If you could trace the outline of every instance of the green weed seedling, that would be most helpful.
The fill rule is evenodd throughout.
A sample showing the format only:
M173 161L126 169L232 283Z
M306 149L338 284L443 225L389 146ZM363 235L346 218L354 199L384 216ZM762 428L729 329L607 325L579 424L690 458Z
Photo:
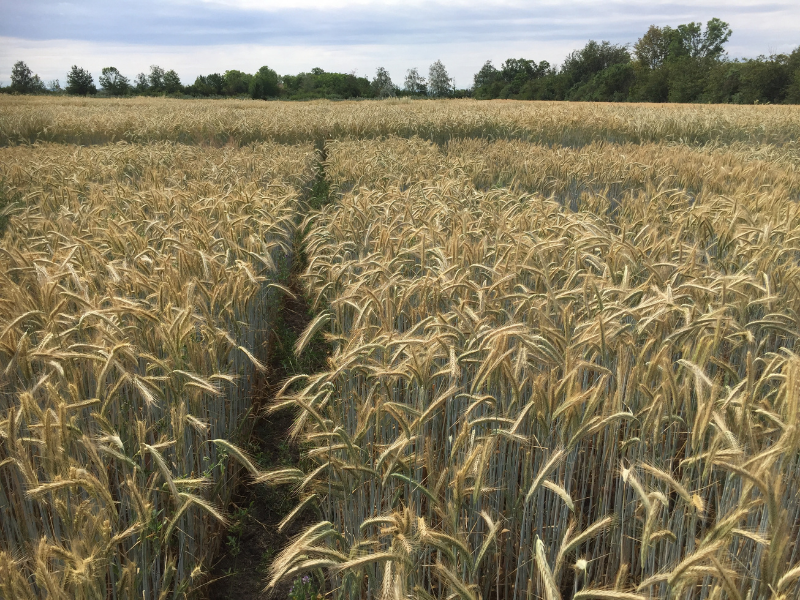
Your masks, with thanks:
M289 600L314 600L323 598L322 594L318 591L316 586L312 579L309 575L305 575L301 578L298 578L294 581L288 597Z

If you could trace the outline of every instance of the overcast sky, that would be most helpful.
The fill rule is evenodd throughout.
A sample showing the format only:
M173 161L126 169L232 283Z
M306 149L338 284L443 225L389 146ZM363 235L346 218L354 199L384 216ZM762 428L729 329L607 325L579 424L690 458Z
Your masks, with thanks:
M54 0L0 0L0 83L9 84L12 64L22 59L45 81L59 78L64 86L67 71L73 63L88 69L97 78L103 66L115 66L131 78L154 64L177 70L184 84L192 83L197 75L234 69L252 72L266 64L281 74L293 74L314 68L372 76L379 65L388 69L395 83L402 84L406 70L415 66L425 75L431 62L441 59L460 88L470 86L473 75L488 58L498 65L511 56L560 63L568 52L583 45L590 39L632 44L651 24L672 25L718 17L729 23L734 33L726 49L733 58L789 51L800 45L800 0L686 0L679 2L656 0L567 0L563 1L485 0L476 1L358 0L135 0L62 2Z

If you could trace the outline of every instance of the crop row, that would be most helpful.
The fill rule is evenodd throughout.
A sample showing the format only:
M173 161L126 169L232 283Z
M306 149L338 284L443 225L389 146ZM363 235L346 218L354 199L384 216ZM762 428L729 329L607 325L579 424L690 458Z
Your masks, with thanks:
M467 100L437 101L388 100L379 102L313 102L309 103L238 101L197 102L147 98L96 101L89 99L59 98L38 98L6 96L0 98L0 145L40 142L103 144L124 141L141 144L162 141L218 145L246 145L256 142L319 143L325 140L418 136L438 143L464 138L520 139L550 146L581 147L594 141L646 143L730 144L734 143L788 145L795 148L800 134L800 114L794 106L732 106L501 102L490 103Z
M307 285L320 313L297 345L323 330L335 347L328 370L299 379L277 402L299 411L293 432L307 447L308 468L275 470L268 481L294 484L300 493L297 512L314 506L322 516L289 545L272 566L273 583L299 572L313 572L340 598L458 597L463 598L795 598L800 574L800 360L797 356L800 302L800 211L794 161L762 163L754 152L693 151L683 146L596 146L580 151L526 147L521 143L452 142L442 150L415 139L331 143L325 169L340 197L309 220ZM580 180L588 187L580 194L561 192ZM493 180L513 185L492 189Z
M240 464L257 476L257 470L235 445L249 436L257 372L268 352L267 343L282 279L290 263L302 174L312 174L312 148L261 145L240 149L205 149L167 144L136 146L124 144L92 149L46 145L2 149L3 193L14 201L0 251L0 568L0 596L7 598L178 598L203 582Z

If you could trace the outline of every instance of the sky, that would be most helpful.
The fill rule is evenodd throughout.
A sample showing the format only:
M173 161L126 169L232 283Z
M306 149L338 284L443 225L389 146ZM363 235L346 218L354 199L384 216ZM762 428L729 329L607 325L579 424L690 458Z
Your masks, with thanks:
M674 25L718 17L730 24L733 34L726 48L731 57L738 58L790 51L800 45L800 0L539 0L446 0L427 2L412 0L135 0L65 2L53 0L0 0L0 84L9 85L12 65L21 59L46 82L58 78L63 86L71 64L86 68L97 78L103 67L114 66L130 78L156 64L177 71L185 85L193 82L197 75L236 69L252 73L265 64L282 74L294 74L315 68L372 77L377 67L386 67L396 84L402 85L407 69L416 67L424 75L433 61L441 59L458 87L470 87L473 76L487 59L498 66L507 58L525 58L559 64L569 52L584 45L590 39L633 44L651 24Z

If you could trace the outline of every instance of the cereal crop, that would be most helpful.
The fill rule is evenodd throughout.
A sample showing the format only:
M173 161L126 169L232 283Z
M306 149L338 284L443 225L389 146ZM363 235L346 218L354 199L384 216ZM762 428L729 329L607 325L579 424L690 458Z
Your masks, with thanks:
M174 598L202 595L235 485L266 485L287 490L297 498L279 529L298 532L270 563L264 582L268 591L301 576L328 598L793 600L800 594L800 128L797 108L439 101L274 103L148 99L109 101L4 97L0 104L0 420L0 596L17 598ZM282 381L267 408L295 411L290 437L303 457L296 466L262 467L241 450L251 434L259 372L271 351L269 334L299 250L305 265L301 281L314 314L295 346L298 355L320 334L331 345L326 367Z

